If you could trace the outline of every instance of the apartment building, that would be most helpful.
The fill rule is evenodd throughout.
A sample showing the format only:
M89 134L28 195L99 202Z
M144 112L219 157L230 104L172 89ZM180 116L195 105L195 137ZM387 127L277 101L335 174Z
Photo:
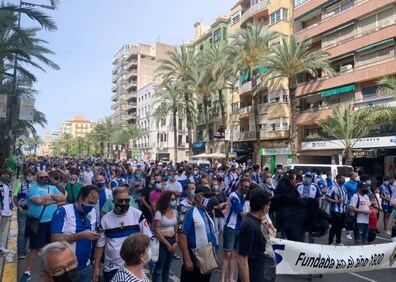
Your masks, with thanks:
M321 49L330 53L329 59L337 73L332 77L322 77L315 79L307 75L301 77L299 86L296 93L300 109L298 120L302 154L300 161L305 162L338 163L341 152L339 140L330 140L324 141L320 138L322 132L316 121L330 115L333 107L340 107L351 104L356 108L370 106L395 105L394 97L390 95L377 95L377 80L385 76L392 76L396 74L395 64L396 8L396 0L295 0L295 4L293 16L295 34L299 39L310 38L313 43L313 50ZM357 167L362 167L375 175L393 175L396 162L396 138L393 126L380 128L355 144L356 156L364 156L364 159L356 158L353 165Z
M114 122L123 125L137 123L137 117L136 113L137 107L137 91L142 88L151 83L159 82L159 78L155 78L155 70L158 65L158 60L166 57L166 53L175 47L157 42L153 45L143 44L131 45L133 44L123 45L114 57L113 64L114 65L112 83L113 83L111 100L114 102L111 107L114 112L111 117Z
M65 134L70 134L72 138L83 137L87 134L92 131L92 130L96 124L96 122L91 120L86 120L83 115L77 115L79 116L75 116L72 120L62 122L60 132L61 136Z
M51 155L52 151L52 145L61 139L61 130L54 130L50 131L46 130L45 132L43 145L41 147L39 153L39 155L45 156L47 155ZM31 149L28 151L31 151L32 148L28 148Z
M288 102L288 92L287 81L280 79L271 82L257 94L259 101L259 121L261 141L260 148L255 148L256 132L253 109L253 105L252 86L249 73L241 74L239 85L239 101L232 102L232 112L234 115L234 120L239 119L239 125L234 126L232 135L235 137L235 131L240 131L233 145L234 149L237 153L237 159L245 161L252 158L252 151L259 151L262 158L262 163L273 169L277 163L286 163L291 160L291 151L288 142L290 121L289 116L290 110ZM290 36L292 32L292 21L293 3L289 0L270 1L266 0L246 0L238 2L232 9L231 25L235 24L236 20L239 19L240 28L244 28L250 24L262 24L262 32L277 32L286 36ZM276 37L270 44L280 44L280 37ZM259 68L259 72L265 72L265 68Z
M150 83L138 91L137 96L137 123L144 131L143 136L137 140L135 149L139 151L142 159L149 160L174 159L174 134L172 117L171 112L163 119L159 122L156 121L153 115L158 106L155 101L156 84ZM177 118L177 146L178 150L177 160L179 161L188 160L189 149L187 139L186 120L181 118Z

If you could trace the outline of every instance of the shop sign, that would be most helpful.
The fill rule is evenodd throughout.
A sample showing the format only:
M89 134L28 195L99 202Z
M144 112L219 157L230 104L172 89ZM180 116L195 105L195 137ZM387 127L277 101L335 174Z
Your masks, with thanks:
M396 146L396 136L387 136L385 137L369 137L363 138L359 140L354 144L353 148L357 149L360 148L373 148L388 147L392 147ZM328 141L319 141L301 142L302 150L326 150L343 149L344 147L340 140L330 140Z
M291 149L286 147L284 148L260 148L260 155L263 156L280 155L287 155L291 154Z
M228 154L228 158L232 159L233 157L235 159L237 156L237 152L229 152Z
M358 158L369 157L370 153L370 151L365 151L361 150L363 151L353 151L352 154L354 158Z

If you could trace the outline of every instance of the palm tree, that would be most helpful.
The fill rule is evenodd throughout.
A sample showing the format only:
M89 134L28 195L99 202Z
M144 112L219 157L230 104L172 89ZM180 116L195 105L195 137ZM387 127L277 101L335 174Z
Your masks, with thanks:
M117 130L119 130L120 126L118 124L114 124L111 119L110 117L105 117L104 119L97 123L95 127L93 129L91 135L94 141L101 143L102 143L103 153L103 157L105 154L104 149L107 148L107 158L109 155L111 150L110 147L113 136Z
M269 32L262 33L262 24L257 25L248 25L247 28L239 30L233 37L231 43L233 47L227 55L227 60L232 60L234 64L234 70L238 70L240 75L248 72L250 75L253 94L253 105L256 136L256 145L255 156L256 162L259 162L260 156L259 152L260 146L260 142L259 111L258 105L259 103L259 93L262 88L262 85L257 85L257 80L259 77L259 68L265 65L268 52L268 46L270 41L275 38L278 34Z
M394 77L382 77L378 82L378 87L379 85L378 92L380 94L391 94L396 95L396 78Z
M262 83L264 84L268 82L268 80L279 77L287 79L288 83L289 96L291 116L290 135L289 139L293 156L295 158L298 150L297 117L298 110L296 101L297 77L301 74L308 73L314 77L318 77L319 73L333 75L334 71L329 61L325 59L330 53L320 51L311 51L311 41L306 39L298 41L293 34L289 39L282 35L280 44L272 45L269 51L270 55L266 59L265 67L268 69L262 75Z
M177 135L178 131L177 124L177 117L182 118L186 115L187 109L190 109L190 113L192 117L195 117L196 111L193 106L194 102L194 98L189 99L190 106L185 104L185 98L183 94L183 90L179 88L179 84L168 82L161 87L162 88L158 87L155 94L154 106L156 108L153 114L154 119L158 125L165 118L170 114L172 118L173 136L174 140L174 157L173 159L174 163L177 163L177 156L178 148Z
M157 76L161 76L164 81L163 84L170 82L178 84L178 88L180 88L183 94L184 100L185 105L191 105L190 101L191 99L191 94L188 89L190 84L193 80L192 76L193 74L192 69L194 68L196 55L194 51L190 50L184 45L167 53L169 58L170 59L165 59L159 60L160 64L156 71L157 72ZM186 107L185 111L186 115L188 133L189 149L189 155L192 156L192 130L194 123L192 108Z
M123 145L125 149L126 154L128 155L128 150L131 139L132 141L133 147L135 147L136 141L138 138L142 137L143 133L143 132L142 128L138 125L134 124L128 124L128 126L124 128L120 128L114 135L114 139L113 140L115 144Z
M64 133L61 138L60 140L63 148L64 148L66 156L69 156L70 150L72 149L74 141L72 135L69 133Z
M37 148L41 145L43 144L43 140L37 135L35 134L34 133L30 139L29 137L28 144L33 146L34 151L34 155L37 155Z

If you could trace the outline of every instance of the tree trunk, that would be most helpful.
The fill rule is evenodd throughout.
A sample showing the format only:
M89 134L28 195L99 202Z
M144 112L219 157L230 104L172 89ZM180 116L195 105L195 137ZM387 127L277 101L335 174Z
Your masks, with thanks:
M293 78L294 79L289 79L289 92L290 108L291 124L289 125L289 129L290 133L289 140L290 145L293 158L293 162L298 162L298 158L297 154L299 153L299 144L298 127L297 122L298 106L297 106L295 94L297 86L297 81Z
M186 111L187 129L188 132L187 132L189 147L189 158L193 157L192 156L192 141L193 143L192 136L192 128L193 122L191 112L189 107L190 105L190 100L189 93L187 92L184 93L184 98L186 105Z
M345 161L345 165L352 165L353 161L353 155L352 148L348 146L346 146L344 150Z
M174 140L174 159L173 164L175 165L177 162L178 144L177 143L177 110L175 109L173 109L173 114L172 119L173 117L173 122Z
M204 118L205 123L206 137L206 148L205 152L208 153L209 153L208 148L210 140L209 129L209 125L208 108L208 98L204 95L202 100L203 104Z
M224 101L223 96L222 89L218 89L218 98L220 106L221 116L223 128L225 131L227 127L227 123L225 109ZM224 150L225 156L224 163L227 163L228 145L228 143L224 136Z
M252 84L253 106L254 114L255 130L256 144L256 148L254 151L254 159L256 164L260 164L261 163L260 156L260 152L261 138L260 134L259 117L259 113L258 106L259 100L258 93L255 93L255 89L257 84L257 69L253 69L251 73L252 73Z

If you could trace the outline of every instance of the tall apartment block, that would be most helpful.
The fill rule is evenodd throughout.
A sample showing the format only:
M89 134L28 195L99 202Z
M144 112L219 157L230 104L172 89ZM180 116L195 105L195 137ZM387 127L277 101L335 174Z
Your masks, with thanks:
M160 43L156 43L152 45L143 44L131 45L125 45L115 54L113 62L114 68L112 72L113 76L112 81L113 85L112 90L113 94L111 99L114 103L111 107L114 112L111 117L114 122L123 125L137 123L137 91L150 83L158 82L158 79L155 79L155 70L158 65L158 60L166 57L166 53L174 47Z
M333 107L341 107L351 104L357 109L361 107L392 106L396 104L392 95L377 95L377 81L384 76L394 76L396 72L395 42L396 30L396 1L392 0L295 0L293 17L294 25L294 31L298 39L309 38L313 43L313 50L322 50L330 53L329 59L336 72L336 76L315 79L307 75L300 77L300 83L296 93L300 110L298 121L301 144L301 162L330 163L338 163L342 152L339 140L331 140L323 141L321 128L315 122L330 115ZM355 158L353 165L357 167L361 167L375 175L389 175L394 176L396 161L396 143L395 130L393 126L385 126L378 129L356 143L355 148L365 158Z

